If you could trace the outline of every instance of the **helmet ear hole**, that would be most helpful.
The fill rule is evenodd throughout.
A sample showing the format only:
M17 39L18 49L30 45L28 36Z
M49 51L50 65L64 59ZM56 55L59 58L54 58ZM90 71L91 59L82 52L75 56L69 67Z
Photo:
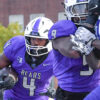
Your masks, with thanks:
M48 36L48 32L51 27L52 27L53 23L51 20L45 17L38 17L36 18L31 21L30 21L25 30L24 37L25 35L25 41L27 53L32 56L40 56L48 53L52 48L52 46L50 42L49 44ZM36 46L37 45L33 46L30 42L31 42L30 38L34 38L35 40L35 38L46 39L47 41L45 45L45 46L38 45Z

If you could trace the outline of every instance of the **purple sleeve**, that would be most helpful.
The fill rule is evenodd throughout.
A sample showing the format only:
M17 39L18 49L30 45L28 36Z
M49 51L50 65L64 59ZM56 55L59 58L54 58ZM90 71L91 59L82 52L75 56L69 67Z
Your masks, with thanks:
M4 48L4 53L7 58L11 61L13 60L13 55L14 57L13 51L14 45L15 47L14 43L14 41L15 43L14 38L13 38L9 40L5 43Z
M95 89L90 93L89 92L89 96L88 94L83 100L100 100L100 86Z

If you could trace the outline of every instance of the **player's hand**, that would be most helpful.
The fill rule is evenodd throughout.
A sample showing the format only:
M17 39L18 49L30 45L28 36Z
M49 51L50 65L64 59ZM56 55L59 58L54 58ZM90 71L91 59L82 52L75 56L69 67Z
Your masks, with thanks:
M80 41L77 41L77 44L75 43L76 45L75 45L72 47L73 50L79 51L80 53L84 55L89 55L90 53L93 50L93 47L92 48L90 44L87 44L87 45ZM73 43L74 43L74 42ZM77 45L78 44L78 45Z
M9 89L13 88L13 87L17 81L17 79L15 79L13 75L9 73L9 68L4 68L0 70L0 89Z
M95 35L92 33L87 29L83 27L80 27L76 30L74 40L76 41L80 41L84 43L84 44L88 44L88 43L91 44L92 42L92 41L96 39ZM91 42L91 43L90 43L90 42Z
M73 49L80 52L81 53L87 55L93 50L92 43L96 38L95 35L85 28L83 27L79 27L77 31L76 30L75 35L71 35L71 42L75 45L71 48Z
M47 96L51 98L55 98L56 94L56 90L53 88L49 88L48 90L47 88L47 92L41 93L39 94L42 96Z
M9 89L13 88L13 87L15 84L14 79L13 81L12 77L4 76L5 77L3 81L2 79L0 82L0 89Z
M75 45L71 47L73 48L71 49L78 51L83 54L86 52L83 50L84 46L84 43L81 41L76 39L78 38L74 35L70 35L71 39L71 42Z

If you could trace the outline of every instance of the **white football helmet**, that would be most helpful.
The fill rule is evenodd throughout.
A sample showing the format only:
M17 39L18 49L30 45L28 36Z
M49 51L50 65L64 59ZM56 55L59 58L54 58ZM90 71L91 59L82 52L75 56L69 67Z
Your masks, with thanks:
M32 56L40 56L48 53L52 48L51 42L48 40L48 32L51 27L53 24L53 22L49 19L45 17L39 17L37 18L36 18L29 22L29 23L26 27L24 35L25 37L25 41L27 53ZM32 46L30 42L30 38L36 38L47 39L47 42L45 46Z
M64 0L65 8L65 12L68 19L69 20L71 20L75 23L80 25L80 24L85 22L86 20L86 16L88 16L88 4L89 0Z

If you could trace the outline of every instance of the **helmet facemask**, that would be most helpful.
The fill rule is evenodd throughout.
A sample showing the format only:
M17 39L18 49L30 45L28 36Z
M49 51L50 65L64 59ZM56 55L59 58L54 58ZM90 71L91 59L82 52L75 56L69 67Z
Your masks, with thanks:
M41 56L49 53L52 48L52 44L51 43L48 39L48 32L51 27L53 24L50 19L48 19L44 17L40 17L35 19L30 23L29 23L25 31L25 38L26 50L29 55L34 56ZM35 39L44 40L46 41L45 45L40 46L42 45L34 45L36 44L32 45L31 43L31 39ZM37 29L35 28L33 28L37 22L39 19L40 21ZM32 27L31 28L31 29L28 28Z
M41 56L46 54L49 53L50 50L49 49L51 49L51 46L50 45L52 44L49 42L49 40L45 39L46 40L46 44L44 46L36 45L33 46L33 45L31 45L31 41L30 41L30 38L32 38L32 37L27 37L27 36L25 36L26 49L28 54L32 56ZM48 48L50 48L48 49ZM35 38L36 38L36 37Z

